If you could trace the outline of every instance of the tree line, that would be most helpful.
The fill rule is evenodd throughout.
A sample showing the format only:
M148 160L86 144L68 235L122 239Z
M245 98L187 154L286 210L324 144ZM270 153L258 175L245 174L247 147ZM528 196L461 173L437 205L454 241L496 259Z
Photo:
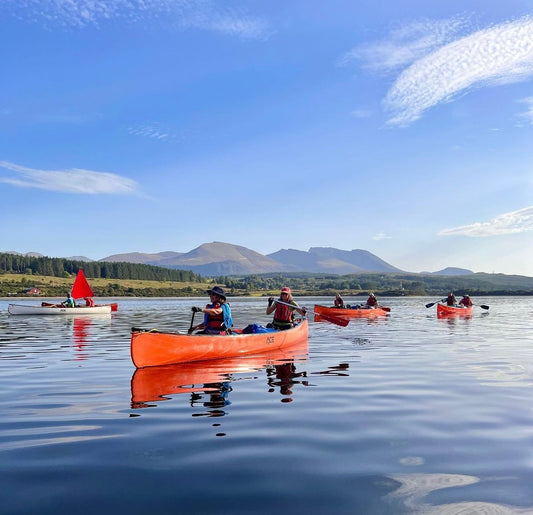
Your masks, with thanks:
M213 277L203 277L190 271L172 269L150 265L121 262L86 262L62 258L34 257L4 253L0 253L0 274L6 273L60 277L72 277L81 267L88 278L102 278L110 280L105 287L93 289L97 296L195 296L205 294L205 284L217 284L226 289L230 295L268 295L278 292L284 286L290 286L298 295L332 295L336 292L346 295L366 295L371 291L382 296L432 296L441 297L451 291L457 294L482 295L533 295L533 278L513 275L477 273L455 276L398 273L371 273L343 275L303 273L274 273L239 276L228 275ZM198 283L194 287L172 288L163 285L159 288L142 289L111 282L122 279ZM4 285L0 292L0 296L8 295L11 285ZM62 290L54 291L48 286L47 294L56 295Z
M299 273L289 274L261 274L242 276L221 276L214 278L214 282L226 286L230 291L256 292L277 290L284 286L289 286L295 291L311 295L328 295L337 292L353 295L366 295L371 291L378 293L382 296L425 296L429 295L442 296L451 291L461 294L478 295L533 295L533 277L479 273L457 276L426 275L420 274L372 273L344 275Z
M107 262L93 261L89 262L65 259L66 258L35 257L4 253L0 253L0 273L5 273L49 276L54 277L68 277L77 273L80 268L84 271L85 275L89 278L122 279L139 280L188 282L204 282L203 278L199 275L187 270L170 269L151 265L122 262Z

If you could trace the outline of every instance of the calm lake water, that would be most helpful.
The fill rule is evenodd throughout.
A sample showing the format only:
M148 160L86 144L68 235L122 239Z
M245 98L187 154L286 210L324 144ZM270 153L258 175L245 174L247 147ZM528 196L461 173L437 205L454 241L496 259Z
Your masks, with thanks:
M327 323L310 323L309 344L292 355L242 358L235 360L154 368L136 372L129 354L131 326L187 331L193 305L204 305L207 299L118 299L119 311L109 316L73 317L7 316L8 300L0 301L0 383L2 415L0 422L0 513L113 513L289 514L298 511L308 514L486 513L533 513L533 297L474 297L474 303L491 305L489 312L476 306L472 318L437 319L435 306L427 310L424 305L436 298L382 298L391 309L389 316L371 320L355 319L345 328ZM265 299L230 299L236 326L268 322ZM332 298L298 298L300 305L330 304ZM36 305L40 300L18 302Z

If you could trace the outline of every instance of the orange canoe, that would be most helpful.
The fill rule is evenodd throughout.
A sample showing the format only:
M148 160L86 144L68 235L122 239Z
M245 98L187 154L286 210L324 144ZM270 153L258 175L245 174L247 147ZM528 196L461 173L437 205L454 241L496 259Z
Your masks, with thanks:
M462 316L471 316L473 312L473 306L467 307L461 307L449 306L438 303L437 306L437 313L438 317L442 317L455 316L457 315Z
M372 308L338 308L319 305L314 305L315 321L321 321L320 315L333 316L340 318L346 318L371 317L387 315L391 308L384 307Z
M220 335L202 335L198 334L190 335L184 334L142 330L133 328L131 339L131 358L137 368L179 363L226 358L250 354L258 354L287 348L308 340L308 322L306 318L301 323L288 330L263 333Z
M133 408L145 407L145 403L167 399L166 395L172 395L195 392L217 391L217 384L228 380L231 374L254 372L270 366L305 361L308 353L308 343L305 339L286 349L276 349L257 356L253 355L168 365L148 367L135 370L131 382L131 400Z

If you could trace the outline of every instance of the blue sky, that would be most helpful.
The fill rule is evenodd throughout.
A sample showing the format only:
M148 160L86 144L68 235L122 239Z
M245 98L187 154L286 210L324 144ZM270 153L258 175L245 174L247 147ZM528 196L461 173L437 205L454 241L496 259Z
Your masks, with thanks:
M368 250L395 266L411 272L435 271L450 265L480 271L533 276L533 18L531 1L457 1L387 0L382 2L329 0L249 1L231 0L0 0L0 46L2 85L0 97L0 251L36 252L65 257L82 255L95 259L126 252L189 251L203 243L222 240L266 254L285 248L304 250L315 246Z

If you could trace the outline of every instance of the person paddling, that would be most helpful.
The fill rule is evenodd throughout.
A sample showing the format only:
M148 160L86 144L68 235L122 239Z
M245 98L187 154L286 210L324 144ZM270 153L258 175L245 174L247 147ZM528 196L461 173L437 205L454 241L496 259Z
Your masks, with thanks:
M453 292L450 292L447 297L446 302L448 306L454 306L457 304L457 300Z
M75 302L71 295L70 291L68 294L67 292L67 299L61 303L61 306L69 308L71 308L75 307Z
M378 307L378 301L374 293L372 292L371 292L366 302L365 308L369 308L373 309Z
M465 308L472 307L473 305L473 304L469 296L470 295L464 295L459 303L460 306Z
M337 308L346 308L345 303L343 299L339 293L337 293L334 302L334 307Z
M270 314L274 312L273 322L269 325L278 330L286 330L292 328L294 325L294 311L296 311L305 317L307 310L304 308L300 308L293 298L289 287L283 287L281 290L279 299L275 300L272 296L268 300L268 306L266 310L266 314Z
M196 307L192 307L192 312L196 313L200 312L204 313L204 318L203 322L189 329L187 334L190 334L194 331L199 331L199 334L210 334L214 335L227 334L231 334L232 321L230 305L226 301L226 295L224 290L220 286L216 286L206 292L210 295L210 302L204 308Z

